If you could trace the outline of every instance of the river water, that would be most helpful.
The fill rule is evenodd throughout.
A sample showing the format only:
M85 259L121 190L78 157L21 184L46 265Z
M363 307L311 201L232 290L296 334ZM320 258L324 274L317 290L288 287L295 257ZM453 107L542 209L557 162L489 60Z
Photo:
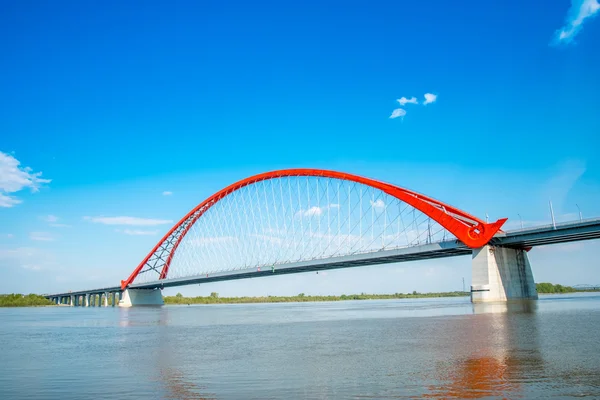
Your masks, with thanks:
M460 398L529 398L600 397L600 295L548 295L533 303L473 307L466 298L233 305L168 306L160 308L75 308L61 307L0 309L0 399L262 399L331 399Z

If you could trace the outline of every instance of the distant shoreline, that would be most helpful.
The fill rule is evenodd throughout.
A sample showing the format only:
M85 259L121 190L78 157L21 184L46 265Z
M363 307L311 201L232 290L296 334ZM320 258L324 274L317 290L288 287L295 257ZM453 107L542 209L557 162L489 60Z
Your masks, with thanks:
M262 303L280 303L303 302L319 302L336 301L359 300L377 300L431 298L454 297L466 297L470 296L470 292L454 292L422 293L414 292L406 294L401 293L389 294L359 294L335 296L310 296L301 294L294 296L273 296L251 297L220 297L217 293L213 293L209 296L185 297L179 294L175 296L165 296L164 299L165 304L173 305L200 304L239 304Z
M334 296L310 296L303 293L293 296L229 297L220 297L215 291L209 296L185 297L179 293L174 296L163 296L164 302L167 305L210 304L245 304L268 303L315 302L323 302L357 300L381 300L404 299L442 298L461 297L469 297L471 292L461 292L463 291L421 293L414 291L410 293L378 294L358 294ZM66 306L56 304L42 296L34 294L25 295L19 294L0 294L0 307L33 307ZM536 283L537 294L591 293L600 292L600 288L578 289L558 284L544 283Z

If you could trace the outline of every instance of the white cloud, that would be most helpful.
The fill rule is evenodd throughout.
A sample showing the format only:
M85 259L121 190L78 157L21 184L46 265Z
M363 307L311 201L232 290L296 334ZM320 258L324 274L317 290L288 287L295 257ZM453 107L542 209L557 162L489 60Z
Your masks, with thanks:
M53 215L48 215L41 218L43 219L43 220L50 223L54 223L58 221L59 219L59 218Z
M125 216L109 217L96 217L84 216L83 219L94 223L98 223L106 225L120 225L143 226L154 226L158 225L169 224L173 222L172 220L150 219Z
M22 201L10 196L5 195L1 193L0 194L0 207L4 207L8 208L21 203Z
M555 32L554 44L564 43L567 44L571 42L583 27L583 21L596 15L600 9L600 3L596 0L572 0L570 8L564 26Z
M375 201L370 200L370 205L371 203L372 208L376 209L381 210L385 208L385 204L382 199L377 199L379 200Z
M7 194L17 192L25 188L29 188L33 192L37 192L42 184L51 182L51 180L40 178L41 172L34 173L29 167L21 167L19 161L11 155L4 153L0 151L0 207L12 207L22 202L20 200Z
M315 206L314 206L303 212L303 216L307 217L318 216L322 215L323 211L321 207Z
M584 248L584 242L574 242L572 243L565 243L546 246L540 246L535 249L542 252L556 252L560 253L581 252Z
M134 230L126 229L121 232L128 235L156 235L158 232L158 230Z
M161 193L163 194L161 195L166 196L170 196L174 193L170 191L165 191Z
M314 206L306 210L301 209L295 213L295 218L310 217L320 217L324 212L328 210L332 210L332 209L337 211L340 207L340 205L335 203L330 204L322 207L318 206Z
M36 264L22 264L21 267L22 268L34 271L38 271L42 269L40 265Z
M8 234L0 235L0 237L13 238L14 236L14 235L10 233Z
M63 228L68 228L72 226L67 224L61 223L52 223L48 225L52 227Z
M49 222L49 226L53 227L62 228L71 227L70 225L62 223L58 223L58 222L60 218L56 216L52 215L46 215L48 216L39 217L44 221Z
M405 97L398 99L397 100L400 105L403 106L406 104L418 104L418 102L417 98L413 96L409 99Z
M189 240L188 243L193 246L204 246L209 244L220 243L226 243L237 242L238 240L237 238L230 236L222 236L220 237L202 237Z
M54 241L55 239L50 233L44 232L30 232L29 237L31 240L40 241Z
M392 119L398 118L399 117L403 117L406 115L406 111L404 109L398 108L394 110L393 111L389 118Z
M559 165L552 178L547 181L542 187L541 194L541 199L545 202L552 200L556 213L562 213L568 195L575 186L586 171L586 166L584 162L579 160L569 160Z
M283 239L267 235L255 234L251 234L250 236L254 237L263 241L270 243L274 245L280 245L283 243Z
M437 95L429 93L425 93L427 94L424 94L425 102L424 100L423 105L426 105L435 102L437 98Z
M40 249L28 247L20 247L13 249L0 249L0 267L18 267L34 271L51 268L56 266L55 258L53 254Z

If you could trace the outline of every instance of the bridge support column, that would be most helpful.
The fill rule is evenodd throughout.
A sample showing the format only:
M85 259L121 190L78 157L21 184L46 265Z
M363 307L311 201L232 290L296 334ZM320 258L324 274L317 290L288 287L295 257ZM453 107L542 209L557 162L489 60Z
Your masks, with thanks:
M162 294L160 289L126 289L123 293L122 298L119 302L119 307L148 306L160 306L164 305Z
M90 305L90 296L89 294L85 294L84 297L84 307L89 307Z
M515 299L537 299L538 297L530 264L525 250L487 245L481 248L473 250L472 263L472 275L471 298L472 303L505 301Z
M108 292L105 292L104 295L104 300L103 305L104 307L108 307L108 299L109 295Z

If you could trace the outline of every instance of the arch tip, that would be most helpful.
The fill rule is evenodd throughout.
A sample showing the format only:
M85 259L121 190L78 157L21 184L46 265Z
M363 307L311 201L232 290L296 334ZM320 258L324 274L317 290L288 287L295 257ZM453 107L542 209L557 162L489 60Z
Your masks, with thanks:
M468 247L473 248L479 248L484 246L488 244L491 239L498 233L503 225L509 218L502 218L492 223L483 223L476 227L471 228L474 229L481 228L481 234L476 237L468 237L468 240L464 242Z

